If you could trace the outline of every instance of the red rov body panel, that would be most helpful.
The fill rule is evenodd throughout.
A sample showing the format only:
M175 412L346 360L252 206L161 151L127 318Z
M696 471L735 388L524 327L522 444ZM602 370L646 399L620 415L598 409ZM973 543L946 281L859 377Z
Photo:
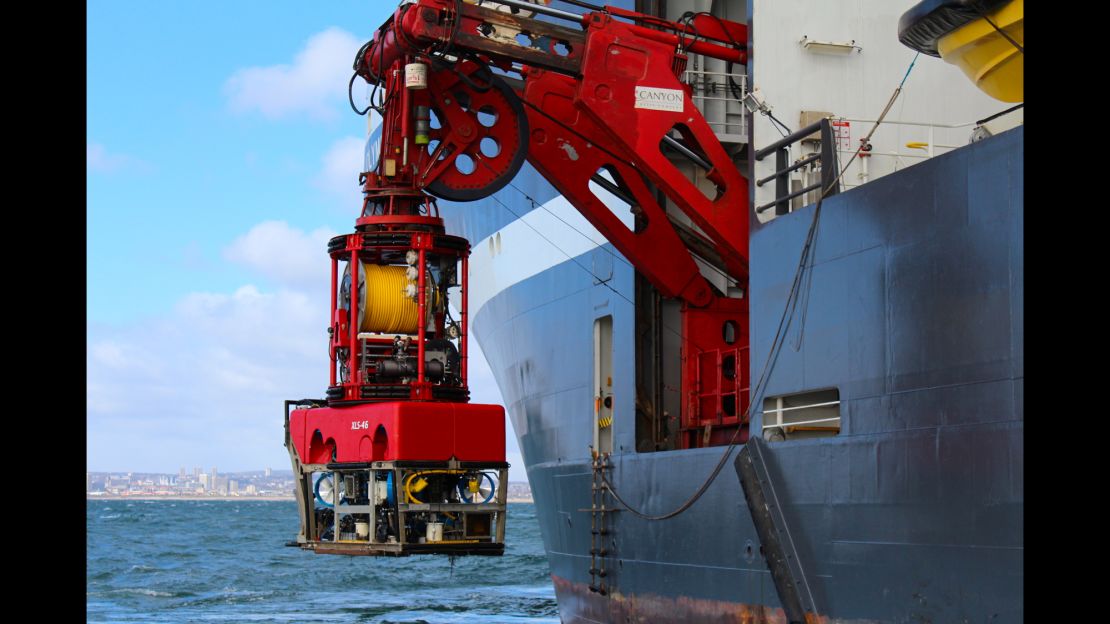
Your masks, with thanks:
M387 402L338 407L328 407L294 410L290 417L290 435L301 462L305 464L419 460L424 461L446 461L454 457L460 461L505 462L504 408L498 405L470 404L443 402Z

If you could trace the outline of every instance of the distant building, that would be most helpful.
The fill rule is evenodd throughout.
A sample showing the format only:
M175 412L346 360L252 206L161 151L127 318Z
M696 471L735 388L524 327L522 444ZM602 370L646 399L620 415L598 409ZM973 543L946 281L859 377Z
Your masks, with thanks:
M194 478L199 481L201 473L201 468L199 467L195 467L194 470Z
M186 468L181 466L178 477L180 481L184 481L186 477Z
M272 476L272 470L270 467L266 467L264 472L264 476L268 478Z
M239 482L236 480L228 480L228 494L233 495L239 495Z
M253 484L248 484L246 488L246 494L251 495L256 495L258 491L256 486Z
M212 488L210 488L210 476L205 473L200 473L198 478L200 486L203 491L207 491Z

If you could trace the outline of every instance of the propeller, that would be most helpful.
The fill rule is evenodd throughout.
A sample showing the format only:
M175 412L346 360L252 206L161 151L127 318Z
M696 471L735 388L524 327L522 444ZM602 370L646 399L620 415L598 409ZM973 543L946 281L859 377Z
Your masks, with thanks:
M474 473L463 475L460 479L457 488L461 500L466 503L476 503L483 504L488 502L493 498L496 488L493 477L488 473Z
M316 481L314 491L316 499L323 507L333 508L335 503L335 486L331 476L326 474ZM339 487L341 497L344 493L342 483Z

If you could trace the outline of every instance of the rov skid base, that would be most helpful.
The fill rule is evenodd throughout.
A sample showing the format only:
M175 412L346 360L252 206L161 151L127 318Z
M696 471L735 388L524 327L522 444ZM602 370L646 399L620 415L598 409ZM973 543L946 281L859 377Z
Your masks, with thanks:
M398 401L326 407L326 401L286 401L286 443L293 465L301 527L297 541L287 544L322 554L381 556L428 554L501 556L504 551L508 466L504 459L504 411L500 406L452 403Z

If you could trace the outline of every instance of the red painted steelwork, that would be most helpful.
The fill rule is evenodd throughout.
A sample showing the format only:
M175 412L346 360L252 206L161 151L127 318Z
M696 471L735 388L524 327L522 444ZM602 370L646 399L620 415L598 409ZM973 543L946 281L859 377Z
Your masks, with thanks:
M468 334L468 308L469 254L463 256L461 269L462 273L460 315L461 319L460 338L461 366L461 379L464 386L468 385Z
M350 277L350 296L348 325L350 333L348 342L349 364L348 382L346 385L344 399L351 400L358 398L357 392L360 382L358 371L358 344L357 335L359 327L358 310L361 304L359 296L358 272L359 262L358 247L351 249L351 259L349 265Z
M414 226L421 226L442 229L443 225L442 218L435 216L397 215L390 214L361 217L355 221L358 226L372 225L379 229L393 229L410 230Z
M424 363L426 341L431 337L438 339L445 338L447 328L445 315L438 313L432 316L432 328L422 321L417 327L415 342L409 349L409 354L415 356L418 368L413 379L373 380L378 365L373 360L365 364L361 361L360 345L364 343L380 351L392 346L392 337L384 336L359 338L359 311L364 302L357 279L351 280L351 298L355 303L345 310L338 307L337 286L333 284L331 303L333 323L330 351L333 359L332 388L342 389L341 401L392 401L398 399L397 392L403 392L409 400L465 401L467 396L466 376L460 375L459 384L431 383L427 378ZM334 247L330 254L334 265L341 260L348 260L348 267L357 267L358 263L396 265L410 249L417 251L417 319L428 319L425 303L428 287L425 281L430 258L447 258L457 263L470 255L470 245L464 238L443 234L442 219L429 217L411 216L408 227L402 214L360 218L361 227L376 226L383 228L336 237L344 244ZM348 349L346 379L334 380L338 349ZM455 390L453 394L436 397L436 388ZM461 280L463 301L466 301L467 281ZM465 354L465 332L459 352ZM372 375L368 380L363 378L363 369ZM358 274L348 268L348 276ZM386 238L378 238L376 233L382 233Z
M739 444L746 443L748 438L748 420L744 416L749 400L750 371L749 364L748 306L745 299L717 298L711 306L704 308L687 308L682 314L683 352L682 390L684 401L681 416L681 442L684 449L726 444L732 439L737 427L741 429L737 438ZM733 325L732 342L726 340L726 325L730 321ZM731 365L726 366L726 360L731 357Z
M430 402L396 401L383 403L368 403L350 406L292 410L290 417L290 437L303 464L352 463L374 461L446 461L454 458L461 461L492 462L505 462L504 408L494 405Z
M425 352L426 329L427 325L426 294L426 248L421 244L418 248L418 317L419 321L417 339L417 362L418 370L417 379L422 382L426 379ZM419 235L413 238L415 243L420 239Z
M681 43L685 49L695 53L729 61L743 63L747 61L747 25L721 19L702 13L696 14L692 19L689 27L656 17L642 14L618 7L606 6L606 11L611 14L626 17L672 30L680 34L676 36L647 28L637 27L636 32L642 36L674 45ZM693 40L694 37L713 39L721 43L736 44L742 48L729 47Z
M401 7L366 53L361 73L369 81L380 75L390 99L384 110L382 126L382 146L377 169L364 174L367 203L363 214L391 214L377 198L381 193L407 190L416 198L426 198L425 191L440 197L461 201L477 199L487 187L495 190L508 181L520 166L526 139L518 104L510 88L490 73L486 65L467 60L453 61L449 70L427 71L427 88L411 89L405 87L405 65L412 62L430 65L432 61L420 49L406 47L396 42L410 39L396 25L404 15L415 16L418 12ZM412 117L415 106L428 108L429 128L423 134L428 141L418 143ZM493 141L497 149L483 149L482 141ZM377 68L386 66L384 59L394 59L384 72ZM416 210L406 209L399 214L417 214ZM431 127L432 115L439 123L439 127ZM416 27L424 24L423 20L415 20Z
M329 387L336 385L335 347L337 343L337 336L335 335L339 330L338 323L335 322L335 315L337 303L338 267L338 261L334 256L331 260L331 269L329 315L329 320L333 323L329 327L329 361L333 363L329 367Z
M748 185L693 102L687 85L680 82L673 69L675 54L674 46L637 37L631 26L604 16L600 24L592 21L583 66L583 76L577 86L574 105L580 114L592 117L599 128L625 149L620 154L631 162L706 233L724 259L730 274L746 282L748 271ZM680 133L690 149L701 153L712 167L703 176L719 189L711 200L662 153L660 144L673 128ZM645 88L676 90L683 94L679 111L646 108L640 96Z
M381 67L387 68L405 55L443 45L450 41L455 48L476 49L480 47L488 60L506 70L510 63L523 61L544 66L557 67L573 74L579 54L581 39L579 31L499 11L494 8L449 0L419 0L400 7L380 29L366 55L366 72L364 76L368 81L381 74ZM489 41L481 32L486 26L516 25L525 21L531 26L530 31L548 37L551 48L545 50L505 44L486 46ZM565 56L552 54L554 45L561 39L568 40L569 50ZM455 12L461 8L461 15Z
M720 263L740 292L748 285L748 185L693 102L690 86L680 81L690 52L735 62L747 59L747 27L700 14L683 24L612 7L582 15L579 30L518 14L513 15L453 0L417 0L398 9L360 61L364 77L382 76L391 95L397 87L401 62L422 59L429 63L428 89L394 98L386 113L386 132L391 141L408 141L404 113L396 111L424 101L434 109L444 126L432 136L441 142L436 151L416 150L412 166L396 172L392 184L432 189L437 184L446 191L463 193L467 200L487 196L499 187L494 183L512 171L513 158L526 147L528 160L664 295L682 299L682 446L689 447L725 443L737 432L741 443L747 438L745 414L749 398L747 298L711 287L651 187L655 187L697 226L698 252ZM514 87L526 105L527 146L513 144L525 122L505 124L504 115L520 110L503 89L473 89L484 63L507 68L510 62L522 63L523 86ZM634 204L635 224L629 229L591 189L591 179L602 170L610 172L619 190ZM663 149L667 139L677 134L694 157L689 162L702 171L691 179ZM484 101L497 109L500 126L486 132L477 128L475 111ZM497 159L484 158L475 150L483 131L503 144ZM459 172L454 159L463 152L473 156L478 171ZM528 33L534 45L513 45L504 34ZM737 324L730 343L725 341L721 326L727 321ZM448 48L463 61L454 63L441 57ZM367 189L384 181L368 173ZM632 24L613 18L617 15L639 23ZM383 158L390 153L383 138Z
M576 81L555 73L532 69L528 71L524 97L536 107L527 107L531 133L528 160L563 195L667 297L680 297L696 305L707 305L712 299L711 290L640 173L626 164L627 152L625 144L615 141L591 116L583 114L575 105ZM602 168L610 169L637 203L646 223L634 230L628 228L590 189L590 178Z

